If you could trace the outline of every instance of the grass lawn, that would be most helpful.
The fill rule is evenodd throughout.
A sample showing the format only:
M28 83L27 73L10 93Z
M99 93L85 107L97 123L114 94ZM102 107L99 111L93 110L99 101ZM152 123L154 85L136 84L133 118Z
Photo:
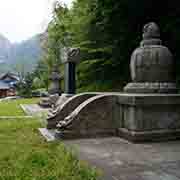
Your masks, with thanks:
M14 121L2 120L0 122L0 176L0 180L97 180L97 172L89 167L86 163L79 162L74 154L66 149L60 142L48 143L41 136L38 131L38 127L40 127L43 125L37 120L20 120L12 120Z
M38 102L39 102L39 98L33 98L29 99L23 99L13 100L0 102L0 116L24 116L26 115L23 111L20 106L20 104L34 104Z

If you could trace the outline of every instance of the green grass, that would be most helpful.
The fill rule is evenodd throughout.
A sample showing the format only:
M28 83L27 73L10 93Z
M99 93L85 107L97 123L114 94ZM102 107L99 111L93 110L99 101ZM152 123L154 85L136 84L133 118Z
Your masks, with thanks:
M86 163L79 162L74 154L65 148L65 146L59 142L47 143L41 136L38 131L38 127L42 126L40 122L35 119L33 120L12 120L14 121L2 120L0 122L0 151L0 180L97 180L97 172L93 169L89 167Z
M24 99L12 100L0 102L0 116L24 116L26 115L23 111L20 106L20 104L37 104L35 103L39 102L39 98L33 98L29 99Z

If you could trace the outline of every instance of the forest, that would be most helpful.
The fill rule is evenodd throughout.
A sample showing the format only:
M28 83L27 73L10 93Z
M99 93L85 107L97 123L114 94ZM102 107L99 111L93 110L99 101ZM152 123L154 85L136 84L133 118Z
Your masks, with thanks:
M179 49L180 45L180 9L178 6L178 1L173 1L168 0L164 1L150 0L149 1L139 0L134 1L128 0L75 0L71 8L68 8L60 2L56 2L54 5L53 18L48 27L46 34L46 38L42 44L43 44L44 53L38 66L36 74L42 75L43 68L50 72L54 63L57 64L60 68L62 75L63 73L63 66L61 63L61 53L60 49L64 47L77 47L81 49L81 61L77 66L77 88L78 92L87 91L121 91L123 86L130 80L129 65L131 55L134 49L138 47L142 37L142 29L144 25L149 22L155 22L160 26L161 32L161 39L163 40L163 44L170 49L174 56L177 72L177 82L180 78L180 71L178 70L180 66L179 57L180 59L180 53ZM47 81L47 73L44 73L43 78Z

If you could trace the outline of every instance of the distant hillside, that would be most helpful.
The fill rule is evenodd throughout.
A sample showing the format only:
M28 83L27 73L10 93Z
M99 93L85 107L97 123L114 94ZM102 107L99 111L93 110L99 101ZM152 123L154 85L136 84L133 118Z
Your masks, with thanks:
M10 71L14 71L19 70L19 68L23 69L26 72L32 71L33 67L35 66L39 59L41 54L40 40L42 35L37 35L27 40L20 43L18 43L12 44L8 39L1 35L0 36L0 72Z
M0 64L2 64L6 63L9 58L12 44L11 44L9 40L0 34Z

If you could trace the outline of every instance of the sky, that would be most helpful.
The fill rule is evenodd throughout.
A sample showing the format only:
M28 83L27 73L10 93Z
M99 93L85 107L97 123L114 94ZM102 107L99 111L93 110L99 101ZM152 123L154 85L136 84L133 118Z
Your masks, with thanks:
M52 7L55 0L0 0L0 34L4 35L7 38L13 43L16 42L20 42L29 38L36 34L43 32L46 29L47 25L51 18ZM72 0L62 0L60 1L70 6L72 1Z

